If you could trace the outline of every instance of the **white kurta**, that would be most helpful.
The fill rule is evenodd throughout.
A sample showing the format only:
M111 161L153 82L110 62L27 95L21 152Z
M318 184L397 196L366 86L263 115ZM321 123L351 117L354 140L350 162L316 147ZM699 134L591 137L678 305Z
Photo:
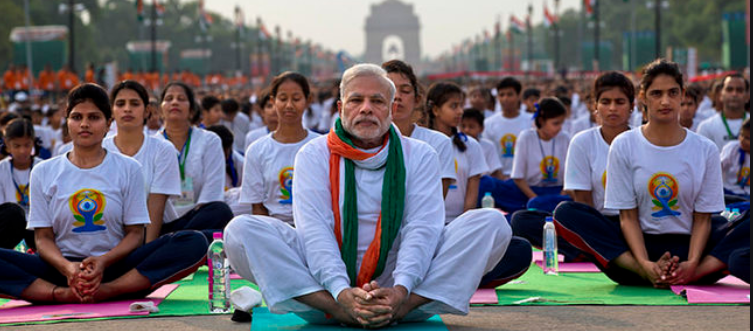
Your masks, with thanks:
M444 227L444 212L437 154L427 144L404 137L402 141L406 171L406 200L402 226L388 257L384 273L375 279L384 287L403 286L411 292L434 301L418 309L427 314L448 313L467 314L469 301L484 274L492 270L503 257L511 238L511 230L503 215L495 210L474 210L460 217L448 227ZM326 289L335 299L343 289L350 288L350 282L334 233L334 218L331 206L329 171L329 151L325 137L320 137L303 147L296 158L296 173L294 185L298 193L293 205L296 229L269 217L239 216L226 227L225 236L228 257L234 269L245 278L258 284L271 311L277 313L295 312L301 314L313 312L312 308L297 302L294 298ZM380 212L382 185L385 167L369 170L360 166L372 168L375 163L357 166L355 171L359 218L358 263L359 267L366 249L373 239L378 216ZM341 180L340 206L343 206L344 180ZM386 149L373 159L386 158ZM344 162L340 161L340 173L344 174ZM258 250L264 250L266 254L258 254Z

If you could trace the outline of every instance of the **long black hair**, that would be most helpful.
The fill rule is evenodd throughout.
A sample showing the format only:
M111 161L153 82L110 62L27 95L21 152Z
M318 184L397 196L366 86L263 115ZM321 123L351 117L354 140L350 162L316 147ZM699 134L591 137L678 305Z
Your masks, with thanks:
M436 116L433 111L433 107L442 107L452 96L464 96L462 89L456 84L449 82L440 82L432 85L427 93L425 110L428 116L428 124L429 128L435 128ZM453 142L458 149L462 152L466 152L467 148L456 127L452 127Z
M34 153L32 157L38 156L41 148L41 139L36 138L34 127L32 122L27 119L21 118L16 118L8 123L3 132L2 142L0 144L0 152L4 155L11 155L7 150L7 145L10 140L21 138L30 138L34 144Z

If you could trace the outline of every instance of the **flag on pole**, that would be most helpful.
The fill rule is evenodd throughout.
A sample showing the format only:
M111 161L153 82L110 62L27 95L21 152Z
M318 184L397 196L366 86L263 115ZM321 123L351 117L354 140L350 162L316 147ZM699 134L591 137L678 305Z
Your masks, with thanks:
M165 12L165 8L158 0L154 0L153 2L153 6L155 6L155 9L158 16L161 17L163 16Z
M544 24L547 28L557 23L559 18L552 14L549 9L547 5L545 3L544 8Z
M213 19L211 15L207 12L205 10L204 6L204 2L203 0L199 0L198 4L199 18L200 27L205 33L208 29L213 23Z
M523 21L512 15L510 21L511 26L510 29L514 32L520 34L521 34L525 33L526 29L526 25Z
M270 39L272 35L271 34L263 23L259 25L259 35L260 39L264 41Z
M592 15L594 14L594 10L596 3L597 0L583 0L584 2L584 7L588 15Z
M143 21L144 15L144 7L143 0L136 0L135 6L136 5L137 16L137 20L139 21Z

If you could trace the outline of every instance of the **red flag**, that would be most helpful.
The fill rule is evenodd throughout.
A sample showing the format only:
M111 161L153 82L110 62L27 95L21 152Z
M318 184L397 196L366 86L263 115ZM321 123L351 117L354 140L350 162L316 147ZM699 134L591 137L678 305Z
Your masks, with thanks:
M589 15L593 15L594 13L594 9L597 0L584 0L584 6L586 11Z
M554 15L550 12L548 7L545 4L544 11L544 17L545 15L544 24L547 27L553 26L552 25L557 23L559 18Z
M155 9L157 13L157 15L161 16L164 15L165 9L164 5L163 5L157 0L153 0L153 6L155 6Z
M142 21L144 16L144 9L143 0L136 0L137 19L140 21Z

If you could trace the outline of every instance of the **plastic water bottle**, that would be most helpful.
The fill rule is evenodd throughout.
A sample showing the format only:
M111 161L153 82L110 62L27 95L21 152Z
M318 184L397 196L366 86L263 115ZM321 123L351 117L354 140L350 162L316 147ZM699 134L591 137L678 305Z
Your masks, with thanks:
M736 208L734 209L732 209L728 216L728 220L731 222L737 220L741 215L740 210Z
M719 215L721 216L725 218L725 219L729 221L730 220L730 216L731 212L729 208L725 208L725 210Z
M482 208L495 208L495 201L490 192L486 192L484 197L482 199Z
M231 312L232 307L230 301L230 280L229 265L224 248L224 243L222 239L222 233L218 232L213 234L214 241L209 245L207 256L209 268L208 282L209 290L209 308L210 312L219 314Z
M547 275L558 275L558 253L557 236L554 222L552 217L547 217L543 230L544 261L544 273Z

